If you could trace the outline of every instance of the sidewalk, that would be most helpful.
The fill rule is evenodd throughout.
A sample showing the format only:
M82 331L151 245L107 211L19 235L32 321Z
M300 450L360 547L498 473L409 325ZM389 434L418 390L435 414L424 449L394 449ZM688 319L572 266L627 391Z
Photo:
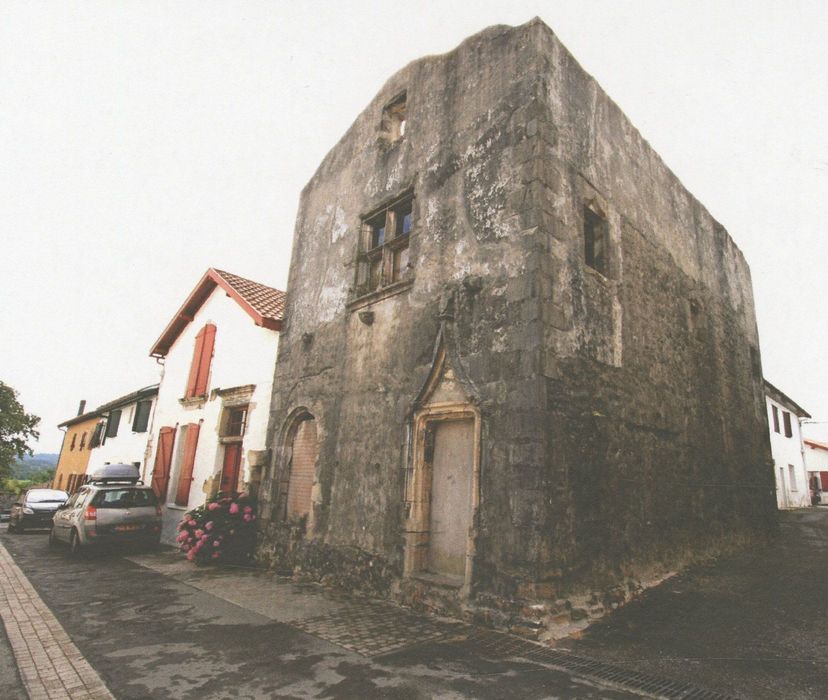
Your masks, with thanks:
M478 628L455 620L418 614L384 601L357 598L313 584L293 582L270 572L240 568L196 568L173 549L158 553L130 556L128 560L243 608L282 623L376 661L408 667L415 662L430 666L428 657L438 646L446 655L459 654L484 660L530 662L569 673L605 686L651 698L726 700L727 696L700 686L691 680L677 681L668 674L661 676L629 670L622 666L606 664L589 657L557 649L491 630ZM583 697L576 694L567 697Z
M107 688L79 651L41 599L3 545L0 543L0 613L10 647L13 652L20 679L30 700L114 700ZM19 693L19 685L10 683L12 692Z

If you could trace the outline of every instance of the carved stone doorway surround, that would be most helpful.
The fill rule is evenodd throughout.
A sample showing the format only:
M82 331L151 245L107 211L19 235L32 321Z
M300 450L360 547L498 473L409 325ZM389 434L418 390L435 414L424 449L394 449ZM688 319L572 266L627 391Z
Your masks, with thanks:
M404 526L405 549L403 575L446 584L445 578L428 570L431 520L434 430L439 423L449 421L471 421L473 425L470 522L466 539L464 574L459 584L461 598L469 598L474 571L474 561L480 490L481 421L479 410L468 397L469 392L463 386L468 384L457 373L448 358L444 333L440 333L430 374L415 404L418 408L413 413L410 461L406 481L406 514Z

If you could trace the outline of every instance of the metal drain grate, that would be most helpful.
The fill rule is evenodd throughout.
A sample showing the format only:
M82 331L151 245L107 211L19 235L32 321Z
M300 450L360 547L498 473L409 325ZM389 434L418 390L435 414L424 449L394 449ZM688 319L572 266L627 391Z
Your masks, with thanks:
M486 630L474 630L462 644L471 647L479 654L493 658L510 658L514 657L546 664L562 670L571 672L579 676L611 684L623 689L641 692L651 696L668 700L737 700L737 698L716 692L685 682L660 678L644 673L629 670L537 644L505 634Z
M467 627L464 623L443 621L411 613L398 607L384 604L352 601L329 613L292 621L291 626L365 656L378 656L427 642L441 641L466 631Z

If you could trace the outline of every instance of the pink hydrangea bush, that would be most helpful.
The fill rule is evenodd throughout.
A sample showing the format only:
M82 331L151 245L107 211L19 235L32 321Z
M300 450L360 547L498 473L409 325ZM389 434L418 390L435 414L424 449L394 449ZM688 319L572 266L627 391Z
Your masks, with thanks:
M245 563L251 558L255 539L255 516L253 504L247 494L226 495L220 493L201 506L187 513L178 525L177 541L181 551L185 553L188 560L197 564L220 563Z

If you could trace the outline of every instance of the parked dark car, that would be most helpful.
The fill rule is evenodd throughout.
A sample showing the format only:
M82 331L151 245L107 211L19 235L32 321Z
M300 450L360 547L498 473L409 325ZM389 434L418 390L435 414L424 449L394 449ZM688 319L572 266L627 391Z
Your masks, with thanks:
M9 532L21 533L25 530L32 529L52 529L52 519L59 506L65 503L69 497L66 491L42 488L32 488L25 492L18 501L13 504L8 527Z

